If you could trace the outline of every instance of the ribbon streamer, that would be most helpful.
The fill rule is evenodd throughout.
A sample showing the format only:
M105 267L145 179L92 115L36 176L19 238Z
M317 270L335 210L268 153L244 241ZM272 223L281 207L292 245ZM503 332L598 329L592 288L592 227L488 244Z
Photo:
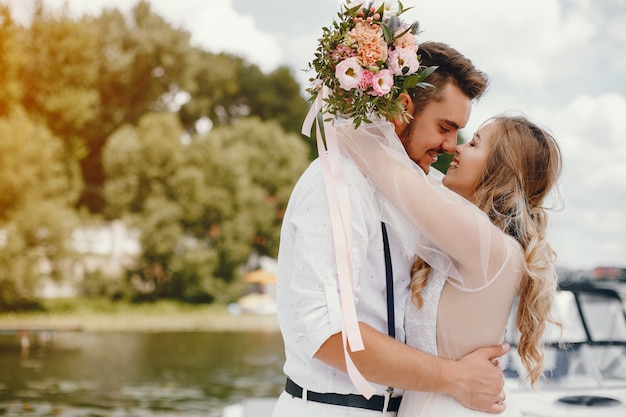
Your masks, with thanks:
M329 96L329 88L324 85L312 105L303 123L302 134L310 138L312 126L315 120L317 147L328 199L337 268L341 307L343 348L348 374L352 382L361 394L368 399L375 393L375 388L365 379L351 359L348 350L348 341L351 352L361 351L365 349L359 326L353 297L352 260L352 210L347 182L341 162L341 158L337 143L336 129L330 121L323 121L325 144L323 140L318 113L323 117L324 98Z

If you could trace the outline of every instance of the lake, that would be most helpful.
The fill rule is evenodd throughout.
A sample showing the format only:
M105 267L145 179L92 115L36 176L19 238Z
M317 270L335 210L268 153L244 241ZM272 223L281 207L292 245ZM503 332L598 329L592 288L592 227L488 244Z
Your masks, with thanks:
M59 332L47 343L32 343L27 351L21 349L17 335L0 335L0 416L116 417L199 416L220 417L223 407L249 397L278 397L284 386L282 367L284 356L282 340L279 332L219 332L161 333Z

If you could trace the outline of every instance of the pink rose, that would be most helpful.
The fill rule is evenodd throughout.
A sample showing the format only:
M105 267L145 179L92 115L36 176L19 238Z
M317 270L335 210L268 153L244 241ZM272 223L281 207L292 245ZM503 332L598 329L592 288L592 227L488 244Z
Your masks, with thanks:
M378 73L373 76L372 83L372 87L374 91L375 95L382 96L388 94L391 90L394 84L394 79L391 70L383 69Z
M335 70L335 76L338 80L341 88L347 91L358 87L364 70L359 64L356 57L351 57L338 63Z
M419 70L419 62L416 53L407 48L398 48L390 52L389 57L389 67L394 75L406 75L414 73Z

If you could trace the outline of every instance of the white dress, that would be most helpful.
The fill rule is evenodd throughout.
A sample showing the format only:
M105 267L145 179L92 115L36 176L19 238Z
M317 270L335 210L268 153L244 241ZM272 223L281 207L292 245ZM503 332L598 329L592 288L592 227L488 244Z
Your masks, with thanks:
M524 253L520 244L497 227L477 207L450 190L428 179L420 168L410 160L390 124L384 121L356 129L339 129L339 145L343 152L349 155L395 208L402 219L386 218L386 223L400 234L404 233L404 244L432 266L428 282L423 291L423 309L417 310L409 299L405 315L406 344L437 356L457 360L481 347L497 345L503 342L509 315L525 269ZM487 414L464 408L450 396L429 393L405 392L398 417L470 416ZM499 415L514 416L520 415L507 397L507 412ZM408 230L399 225L405 219L415 227Z
M405 320L404 322L407 340L407 344L432 355L439 355L437 344L437 316L440 303L440 298L446 282L446 277L436 271L432 271L425 287L421 292L422 298L424 303L422 309L418 310L409 298L407 302ZM485 416L489 414L465 408L451 397L443 394L409 391L405 391L397 417L410 417L461 416ZM515 405L510 395L507 395L507 409L499 416L514 417L521 417L521 413Z

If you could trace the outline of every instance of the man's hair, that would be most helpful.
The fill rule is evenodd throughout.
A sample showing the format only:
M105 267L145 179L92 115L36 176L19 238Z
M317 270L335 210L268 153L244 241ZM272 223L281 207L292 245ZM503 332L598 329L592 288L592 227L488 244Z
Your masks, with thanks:
M458 51L446 44L437 42L425 42L419 45L418 53L421 58L421 65L429 67L436 65L437 69L424 80L436 88L425 88L417 87L409 92L415 106L414 117L419 114L428 103L433 100L437 101L442 98L441 93L443 87L449 83L456 85L471 101L480 98L488 86L488 79L485 73L476 69L472 62Z

